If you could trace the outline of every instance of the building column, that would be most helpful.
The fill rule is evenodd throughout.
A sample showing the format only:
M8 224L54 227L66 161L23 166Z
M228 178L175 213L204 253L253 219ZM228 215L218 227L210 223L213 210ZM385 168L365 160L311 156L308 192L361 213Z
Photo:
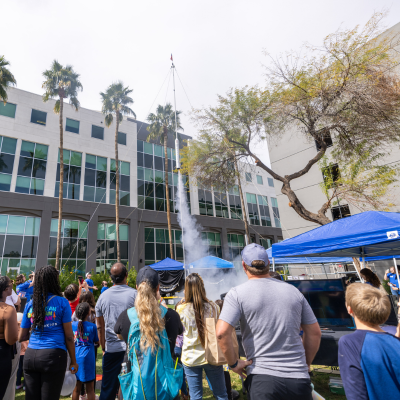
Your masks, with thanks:
M49 246L51 226L52 215L52 211L50 207L42 211L40 229L39 240L37 254L36 265L36 269L39 269L48 264L48 260Z
M129 266L130 268L134 267L137 271L138 270L139 264L139 259L138 234L139 236L138 227L137 214L135 211L132 216L132 218L130 218L129 233Z
M222 227L221 232L221 237L222 253L223 259L228 260L230 260L229 247L227 235L227 229L226 227Z
M273 243L278 243L278 236L277 235L273 235Z
M98 211L96 210L93 214L91 219L89 222L88 227L87 250L87 254L86 271L88 272L92 270L96 271L96 266L97 246L97 242L98 220Z
M137 234L138 234L137 243L137 259L138 261L137 266L137 270L141 269L145 264L145 225L142 220L141 222L141 215L140 214L139 218ZM140 210L141 213L143 213L143 210Z

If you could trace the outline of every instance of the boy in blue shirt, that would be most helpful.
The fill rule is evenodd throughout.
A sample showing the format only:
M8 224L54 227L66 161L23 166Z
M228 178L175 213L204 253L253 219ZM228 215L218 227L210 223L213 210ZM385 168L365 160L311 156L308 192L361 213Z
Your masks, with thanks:
M89 272L87 273L86 274L86 280L85 280L88 286L88 288L93 294L93 289L96 290L97 290L97 288L94 284L93 280L91 278L91 273Z
M108 283L105 281L102 282L101 294L108 289Z
M347 400L377 400L400 399L400 339L382 330L379 325L383 324L388 319L391 308L389 297L373 287L359 283L353 283L346 289L346 306L349 314L354 318L357 329L354 333L341 337L339 341L339 365Z

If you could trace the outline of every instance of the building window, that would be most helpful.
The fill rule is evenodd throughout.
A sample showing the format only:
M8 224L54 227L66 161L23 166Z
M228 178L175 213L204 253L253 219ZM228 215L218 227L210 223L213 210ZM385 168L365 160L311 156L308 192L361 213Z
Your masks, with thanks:
M263 185L263 177L260 175L256 175L257 183L257 184L262 185Z
M88 227L88 222L73 220L66 220L62 219L61 236L61 248L60 263L62 266L62 270L66 268L71 272L84 275L86 268L87 247ZM57 246L58 219L52 219L51 224L50 241L49 246L48 261L50 265L55 265L56 259L55 261Z
M13 170L15 154L17 140L16 139L0 136L0 191L10 191L11 181ZM0 102L0 107L4 104Z
M229 253L230 260L233 262L236 268L241 268L241 252L245 246L245 240L244 235L240 234L228 234L227 237L228 241Z
M169 234L168 229L149 228L145 228L145 248L144 253L145 265L150 265L162 260L170 256ZM181 238L182 234L181 230L172 230L173 248L174 253L176 260L183 261L183 251Z
M36 262L38 241L41 219L37 217L31 217L7 215L0 215L0 271L3 276L10 272L16 275L21 273L28 274L35 270Z
M260 241L261 247L262 245L265 249L269 249L268 248L272 247L273 241L272 239L266 238L265 239L261 238ZM270 261L272 261L271 259Z
M98 231L97 235L98 243L97 250L96 271L97 273L111 270L112 265L117 262L117 252L116 229L116 225L107 223L98 223ZM129 225L119 225L120 247L121 262L127 266L129 255Z
M257 199L255 194L247 193L246 194L247 204L250 223L250 224L255 225L260 225L259 213L257 203Z
M64 167L63 198L79 200L80 192L81 175L82 153L72 151L64 149L63 153ZM54 196L57 197L59 196L60 168L60 155L58 155L58 160L56 178L55 192Z
M84 191L84 196L83 200L88 201L106 203L106 194L107 172L107 158L86 154L85 170Z
M332 146L333 144L331 136L329 132L328 133L324 135L323 139L326 144L328 148ZM317 141L315 141L315 143L317 151L320 151L321 147Z
M258 195L257 197L259 206L261 225L264 226L272 226L271 222L270 211L269 209L267 196Z
M277 199L272 197L271 196L271 201L273 214L275 222L275 227L281 228L280 217L279 212Z
M24 141L22 141L21 151L19 160L18 173L15 191L19 193L43 195L44 191L44 186L46 173L47 161L48 146L40 144Z
M0 102L0 115L12 118L15 118L16 109L16 105L8 102L5 104L2 102Z
M339 168L338 164L331 164L327 167L322 169L323 178L325 184L328 189L332 188L341 177Z
M222 258L222 249L221 242L220 233L208 232L203 232L201 233L202 237L202 241L205 246L207 246L208 250L208 255L214 256L217 257Z
M203 215L214 216L213 209L212 192L210 188L207 188L202 185L199 184L198 193L199 205L200 215Z
M252 182L252 177L251 173L246 172L245 174L245 178L247 182Z
M120 132L118 132L118 144L122 145L126 145L126 135L127 137L126 133Z
M119 185L120 189L119 193L120 199L120 205L130 206L130 162L119 161L119 173L120 171L119 180ZM110 204L115 204L116 190L116 169L115 160L112 158L110 166Z
M228 205L228 201L227 196L225 192L214 192L214 196L215 214L216 217L229 218Z
M47 114L48 113L37 110L32 109L31 116L31 123L39 124L42 125L46 125L46 122Z
M67 118L66 119L66 126L65 130L74 133L79 134L79 129L80 123L79 121Z
M332 216L333 220L337 220L343 218L352 216L351 215L350 210L348 205L339 205L341 206L336 206L331 208Z
M91 136L94 138L101 139L99 140L104 140L104 129L105 128L93 125L92 126L92 131Z
M229 204L230 214L232 219L242 219L242 211L241 202L239 194L239 189L237 185L234 186L228 190L229 198Z
M271 178L267 178L268 182L268 184L270 187L274 187L274 180Z

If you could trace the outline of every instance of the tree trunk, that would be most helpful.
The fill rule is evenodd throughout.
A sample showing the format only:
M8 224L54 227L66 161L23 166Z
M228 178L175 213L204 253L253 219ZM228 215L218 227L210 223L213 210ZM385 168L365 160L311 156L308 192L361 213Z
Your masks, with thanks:
M118 140L119 118L119 111L117 111L116 114L116 120L115 143L115 154L116 176L116 191L115 200L116 222L116 231L117 251L117 262L121 262L120 250L120 246L119 223L119 169L118 146Z
M170 251L170 255L171 259L174 259L173 244L172 232L171 227L171 219L170 212L171 214L170 205L169 192L168 171L168 158L167 147L168 131L166 126L163 127L164 133L164 145L165 167L165 187L166 191L167 213L167 217L168 227L169 237Z
M63 151L63 97L61 94L60 99L59 126L60 130L59 148L60 156L60 171L59 194L58 220L57 243L55 269L60 270L61 245L61 232L62 224L63 202L63 182L64 174Z
M245 228L245 233L247 237L248 244L250 244L250 237L247 216L245 205L241 184L240 174L238 172L238 167L236 157L235 159L235 169L238 175L238 184L240 197L241 201L242 211L242 217L244 222Z

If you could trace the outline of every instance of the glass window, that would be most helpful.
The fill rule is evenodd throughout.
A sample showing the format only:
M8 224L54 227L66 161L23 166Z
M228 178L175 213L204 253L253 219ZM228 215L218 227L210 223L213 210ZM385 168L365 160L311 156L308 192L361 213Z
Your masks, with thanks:
M258 175L256 175L257 180L257 184L262 185L263 185L263 180L262 176Z
M250 224L256 225L260 225L259 212L257 202L257 198L256 194L246 193L248 212Z
M339 205L341 206L336 206L331 208L332 216L333 220L335 220L351 216L350 210L348 205Z
M118 143L122 145L126 145L126 133L120 132L118 132Z
M12 118L15 118L16 108L16 104L8 103L8 101L5 105L4 102L1 102L0 105L0 115Z
M214 256L217 257L222 258L222 249L220 237L220 233L208 232L202 232L202 241L204 246L208 249L207 251L208 255Z
M21 273L28 274L35 270L37 250L39 232L41 219L37 217L31 217L8 215L0 215L0 270L1 276L10 273L15 276Z
M143 144L144 142L140 140L137 140L137 151L139 152L143 152Z
M64 167L64 177L63 194L63 198L79 200L80 193L81 175L82 153L72 151L64 149L63 153ZM60 166L59 159L61 158L59 153L57 166L56 179L55 192L54 196L59 197Z
M86 201L106 203L107 162L107 158L86 154L85 170L84 187L84 195L83 200Z
M246 172L245 175L246 181L248 182L252 182L252 177L251 173Z
M104 129L105 128L93 125L92 124L92 128L91 137L99 139L104 140Z
M66 126L65 130L74 133L79 134L79 128L80 122L72 119L66 118Z
M240 254L243 249L245 246L245 242L244 235L240 234L227 234L228 242L230 260L234 263L236 269L237 268L240 269L242 265L241 264L241 256Z
M47 160L48 146L31 142L22 141L20 158L18 168L18 173L15 191L19 193L43 195L47 164Z
M10 191L11 181L13 170L15 156L15 152L17 140L16 139L0 136L0 191ZM0 107L4 104L0 101Z
M119 193L120 199L120 205L130 206L130 163L123 161L119 161L119 181L120 189ZM110 169L110 204L115 204L116 192L116 169L115 160L111 158Z
M261 225L264 226L272 226L271 221L270 215L270 211L268 205L268 200L267 196L258 195L257 197L259 206L260 214Z
M268 180L268 184L270 187L274 187L274 180L271 178L267 178Z
M271 196L271 201L273 213L274 218L276 227L281 228L280 217L279 212L277 199L272 197Z
M34 123L42 125L46 125L46 123L47 113L42 111L32 109L31 116L31 123Z
M152 143L144 142L144 153L153 155L153 145Z

